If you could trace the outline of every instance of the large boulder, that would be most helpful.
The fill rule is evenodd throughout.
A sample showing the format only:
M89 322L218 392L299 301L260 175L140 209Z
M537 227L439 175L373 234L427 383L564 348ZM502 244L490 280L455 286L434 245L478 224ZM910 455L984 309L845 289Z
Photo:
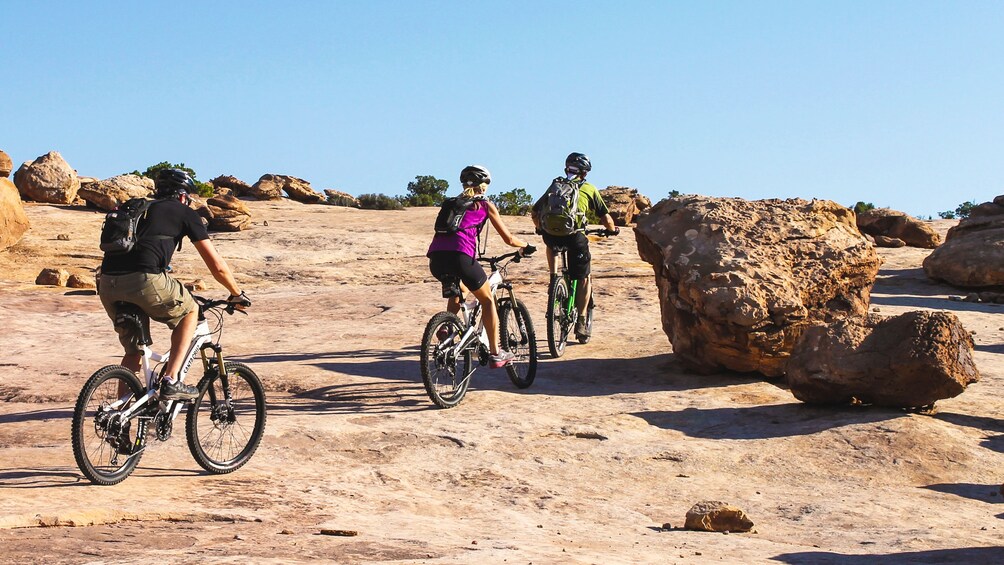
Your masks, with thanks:
M661 305L663 327L679 359L692 370L705 373L726 369L744 372L757 371L768 377L783 376L788 358L804 328L813 321L825 321L866 313L872 287L881 263L875 249L855 227L853 211L830 201L800 199L748 201L743 199L690 196L664 200L639 217L635 228L640 256L654 267Z
M53 151L39 157L30 163L25 163L15 174L14 182L23 197L30 200L41 202L59 204L70 204L75 201L80 184L76 172L63 158L58 152Z
M128 174L111 177L105 180L96 180L88 178L81 178L81 186L77 194L90 204L103 210L109 211L114 209L124 202L132 198L144 198L151 197L155 189L154 180L144 176Z
M7 177L0 177L0 251L7 249L17 243L29 228L30 224L24 209L19 192L13 183Z
M324 193L326 197L326 203L330 205L348 207L352 207L359 208L359 201L353 196L347 193L331 189L325 189Z
M206 206L210 212L208 220L208 229L216 231L240 231L248 227L251 222L251 213L247 206L233 195L228 194L209 198L206 202Z
M11 159L8 154L1 150L0 151L0 178L8 178L13 169L13 164Z
M815 325L805 331L788 362L787 383L795 397L807 403L820 404L845 404L856 402L892 407L917 407L929 405L941 399L957 396L970 384L979 380L979 374L973 360L973 340L955 315L949 312L914 311L888 318L873 314L839 320L832 323Z
M251 186L236 177L228 175L221 175L210 181L216 191L220 191L220 189L225 189L231 191L236 197L249 196L254 196Z
M284 175L265 174L251 188L253 197L263 200L274 200L281 199L284 191L291 199L301 202L311 204L324 202L325 196L312 189L309 182L295 177Z
M995 287L1004 285L1004 195L995 198L993 202L984 203L976 207L969 216L950 229L946 235L944 243L934 250L923 262L923 267L927 276L960 287Z
M876 238L876 243L881 246L882 242L896 239L901 240L908 246L930 249L936 248L941 242L941 237L929 224L904 213L886 208L882 208L864 211L856 216L856 224L860 231ZM880 240L880 235L890 240Z
M600 191L601 196L609 209L610 214L617 226L626 226L631 223L638 214L651 206L650 199L639 193L637 189L617 186L610 186Z

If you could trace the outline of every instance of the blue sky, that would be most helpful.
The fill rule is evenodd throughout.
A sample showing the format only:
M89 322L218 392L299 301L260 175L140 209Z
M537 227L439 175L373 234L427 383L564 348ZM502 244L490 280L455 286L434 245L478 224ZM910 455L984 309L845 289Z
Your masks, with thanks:
M71 2L0 0L7 26L0 40L5 79L0 92L0 146L17 165L57 149L81 175L104 178L164 161L185 162L204 180L230 173L252 184L264 173L294 174L318 189L402 194L417 174L449 179L454 190L461 167L478 162L493 171L492 192L521 187L536 195L544 190L572 150L592 157L594 185L629 185L658 200L672 190L714 196L828 198L849 206L860 200L925 217L1004 193L1004 2L855 1L551 2L354 1L222 2Z

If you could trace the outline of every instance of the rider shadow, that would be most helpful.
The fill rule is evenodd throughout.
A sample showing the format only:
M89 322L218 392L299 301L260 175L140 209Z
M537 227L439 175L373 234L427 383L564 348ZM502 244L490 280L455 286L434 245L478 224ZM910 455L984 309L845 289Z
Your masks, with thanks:
M17 468L0 470L0 489L10 488L15 489L44 488L79 486L87 486L91 484L77 470L64 467L50 467L46 468Z
M850 554L822 551L811 551L787 553L774 556L770 560L793 565L866 565L921 564L986 563L1000 562L1000 558L1004 551L1004 546L996 547L976 547L930 550L880 554Z
M942 493L955 495L960 497L992 504L999 504L1004 503L1004 499L1000 493L1001 486L997 484L952 483L943 483L928 485L922 488Z
M39 410L4 414L0 414L0 424L20 422L37 421L41 421L53 419L68 419L72 417L73 413L72 409L45 409Z

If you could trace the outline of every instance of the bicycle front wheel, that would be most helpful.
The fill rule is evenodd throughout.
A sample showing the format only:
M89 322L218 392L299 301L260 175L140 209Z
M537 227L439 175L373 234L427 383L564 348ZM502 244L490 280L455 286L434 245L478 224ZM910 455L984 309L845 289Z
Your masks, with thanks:
M547 335L549 351L552 358L558 358L562 356L568 339L568 331L570 327L568 310L569 288L565 277L559 276L552 281L548 291L547 324Z
M513 384L519 388L527 388L534 382L537 366L537 346L535 333L529 313L525 305L519 300L506 300L499 303L499 312L500 324L499 329L502 347L514 354L514 360L506 366L507 372Z
M467 391L473 364L471 348L466 348L459 353L454 352L459 340L464 334L465 328L458 316L449 312L440 312L433 316L427 325L423 336L420 357L423 382L430 399L440 408L450 408L460 403Z
M131 454L136 438L132 422L122 420L122 412L133 406L144 394L144 388L134 373L125 367L115 365L102 368L88 379L78 397L74 410L71 427L73 453L79 469L91 482L101 485L113 485L119 483L129 476L140 460L143 451Z
M186 424L186 433L190 451L197 463L208 472L216 474L231 473L247 463L256 451L262 438L266 421L265 394L259 377L247 365L227 361L225 380L216 367L203 377L198 386L200 394L189 407Z

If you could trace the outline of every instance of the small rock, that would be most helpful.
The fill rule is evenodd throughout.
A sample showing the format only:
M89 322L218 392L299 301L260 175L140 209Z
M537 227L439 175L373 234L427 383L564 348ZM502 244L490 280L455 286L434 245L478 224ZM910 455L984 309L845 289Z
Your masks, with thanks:
M67 280L66 286L70 288L85 289L92 289L96 288L95 278L87 275L71 274Z
M280 535L292 535L294 532L290 530L286 529L284 529L279 532Z
M321 529L320 532L321 535L348 537L357 536L359 532L351 530L331 529Z
M240 535L234 535L234 540L244 540L244 538Z
M666 530L671 530L672 528L672 524L668 522L662 524L661 529Z
M684 528L697 531L732 532L749 532L754 525L741 509L719 501L704 501L696 504L687 512Z
M71 274L65 269L44 268L37 277L35 283L37 285L60 286L65 286Z
M57 240L64 241L69 241L71 237L67 234L58 234L56 237Z

